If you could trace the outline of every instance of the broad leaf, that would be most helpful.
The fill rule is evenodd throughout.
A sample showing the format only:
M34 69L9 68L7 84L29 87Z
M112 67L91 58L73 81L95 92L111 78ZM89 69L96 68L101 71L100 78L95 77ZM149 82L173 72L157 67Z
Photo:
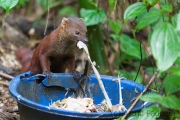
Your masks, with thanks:
M118 41L118 36L115 34L110 34L110 36L114 41Z
M104 21L105 21L106 17L106 14L104 10L103 9L97 10L91 10L81 9L80 12L81 16L84 20L87 26L90 26L98 24Z
M134 18L140 14L144 11L146 10L146 4L143 2L139 2L135 3L131 5L126 9L124 13L124 18L126 22L129 18L130 19Z
M177 59L179 51L179 47L178 36L171 24L167 23L164 23L157 25L154 29L152 34L150 38L150 44L152 52L153 55L156 60L157 66L159 70L164 71L171 67L176 59Z
M143 1L148 3L148 4L152 6L156 5L159 1L160 0L143 0Z
M152 94L151 92L150 94L146 94L142 96L141 97L140 99L144 101L151 102L157 102L163 97L161 95L154 93Z
M176 65L180 66L180 57L178 57L175 62Z
M180 11L177 16L177 23L176 26L177 24L176 28L179 32L180 30Z
M171 75L167 77L166 77L163 83L164 89L165 87L166 94L171 94L175 92L180 91L180 76L175 75Z
M135 120L157 120L155 119L159 117L161 112L161 108L160 108L156 106L151 106L147 108L144 108L141 112L141 113L138 118L138 119Z
M180 77L180 67L171 67L171 68L167 70L167 72L177 75L179 75Z
M110 28L116 33L117 36L120 32L122 28L122 22L118 20L115 22L112 20L110 20L109 23Z
M140 30L141 29L142 29L147 26L155 22L161 17L161 13L157 10L152 10L154 11L151 11L144 15L139 21L136 27L136 28Z
M140 59L141 57L140 52L142 52L142 58L145 58L146 56L146 55L143 48L142 47L142 51L140 51L140 43L135 39L133 39L128 36L124 34L122 34L120 38L120 49L125 53L132 56L137 58Z
M113 11L117 3L117 0L108 0L109 6L111 11Z
M163 4L165 5L161 5L161 8L163 12L172 12L173 8L172 10L172 5L170 4Z
M19 0L0 0L0 6L2 6L6 11L7 12L17 4Z
M175 14L175 15L171 17L171 22L174 28L176 28L177 24L177 14Z
M163 106L167 108L178 110L180 110L180 102L178 98L172 95L173 96L167 96L160 100L159 103Z

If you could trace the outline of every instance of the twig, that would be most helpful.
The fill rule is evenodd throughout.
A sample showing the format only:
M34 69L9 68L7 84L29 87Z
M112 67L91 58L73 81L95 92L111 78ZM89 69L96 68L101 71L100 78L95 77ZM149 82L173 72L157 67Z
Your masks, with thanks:
M14 78L14 77L5 73L1 72L0 73L0 77L2 77L8 80L10 80Z
M160 70L157 70L152 77L149 82L145 89L143 91L137 98L130 107L127 111L122 118L123 119L125 119L133 108L134 108L137 103L142 95L148 90L150 86L154 81L159 71Z

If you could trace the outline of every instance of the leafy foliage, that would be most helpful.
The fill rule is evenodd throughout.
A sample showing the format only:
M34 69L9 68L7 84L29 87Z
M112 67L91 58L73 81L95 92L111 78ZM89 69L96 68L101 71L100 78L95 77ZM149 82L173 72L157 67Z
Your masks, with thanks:
M164 71L171 67L177 58L178 56L179 50L179 46L176 45L179 43L178 38L178 36L171 24L167 23L163 23L158 25L154 28L154 29L150 38L150 43L152 51L152 53L157 62L157 66L159 70Z
M141 101L142 100L150 102L157 102L163 97L161 95L157 94L153 93L155 94L146 94L141 97Z
M163 4L165 5L161 5L161 8L163 12L172 12L172 5L170 4Z
M171 76L167 76L164 80L163 85L165 89L167 95L171 94L175 92L180 91L180 76L176 75L169 75Z
M143 0L143 2L144 2L148 5L154 6L155 5L160 1L158 0Z
M98 24L102 22L106 19L106 14L104 10L103 9L95 10L91 10L81 9L80 13L85 22L87 26L90 26Z
M127 54L137 58L140 59L141 57L140 52L142 52L143 56L144 59L146 56L145 52L144 51L140 51L140 46L139 48L140 44L137 40L133 39L128 36L124 34L122 34L120 40L121 45L120 43L120 49Z
M117 36L120 32L122 28L122 22L118 20L115 22L111 20L110 19L109 24L110 28L114 31Z
M158 92L144 95L141 98L141 100L156 103L156 105L160 105L159 110L161 111L163 107L170 109L176 110L180 110L180 105L179 94L177 94L180 90L180 81L179 83L180 76L180 72L179 66L180 68L179 46L180 40L179 42L180 34L180 13L176 14L173 14L174 10L173 5L168 3L167 1L163 2L159 0L143 0L143 2L134 3L127 8L124 15L124 20L126 21L136 17L137 19L137 24L134 31L136 32L145 28L145 27L150 26L149 37L149 41L152 54L156 62L157 68L162 72L160 73L168 76L164 77L163 86L159 88L164 88L165 92L160 95ZM141 114L140 112L141 115L137 118L135 119L140 120L146 119L153 120L154 120L160 116L153 117L155 116L149 116L148 117L146 113ZM153 8L153 6L158 3L161 7L158 9ZM152 112L156 113L156 107L158 106L154 106L155 109L152 109ZM146 112L146 109L151 109L152 106L150 107L142 110ZM132 116L131 114L130 119ZM172 111L169 112L172 113Z
M138 2L130 6L125 10L124 15L124 19L126 22L129 18L130 19L134 18L139 15L146 10L146 4L143 2Z
M160 104L165 107L168 108L178 110L180 110L180 102L178 98L173 95L164 97L160 100Z
M6 13L8 13L10 9L14 7L18 2L18 0L0 0L0 6L3 7L6 11Z
M177 16L176 26L176 30L179 31L180 31L180 11Z
M161 14L159 10L154 10L152 11L151 11L147 13L146 14L146 15L141 18L140 19L137 24L136 28L139 30L140 30L149 25L156 22L157 21L158 21L161 16L160 17Z
M147 95L143 95L141 98L141 100L147 101L150 102L158 102L163 106L168 108L177 109L175 110L180 110L180 105L179 107L180 103L180 102L178 98L172 95L170 96L166 96L164 97L158 94L145 94Z

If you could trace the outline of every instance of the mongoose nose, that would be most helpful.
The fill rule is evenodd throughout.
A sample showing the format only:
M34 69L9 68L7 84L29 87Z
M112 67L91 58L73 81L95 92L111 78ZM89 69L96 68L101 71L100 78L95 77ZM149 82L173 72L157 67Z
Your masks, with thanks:
M87 43L88 42L88 38L84 38L84 42Z

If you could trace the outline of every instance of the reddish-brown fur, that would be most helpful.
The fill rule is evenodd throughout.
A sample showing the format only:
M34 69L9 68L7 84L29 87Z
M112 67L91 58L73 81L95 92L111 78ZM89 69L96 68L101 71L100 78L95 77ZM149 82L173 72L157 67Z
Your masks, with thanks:
M65 72L66 67L69 71L73 71L75 68L75 54L76 44L79 40L80 41L86 42L87 40L86 34L87 30L85 24L83 20L79 18L63 18L60 26L42 40L37 47L33 55L30 66L30 71L34 72L33 73L33 75L38 74L44 73L45 74L48 76L52 73L50 72Z

